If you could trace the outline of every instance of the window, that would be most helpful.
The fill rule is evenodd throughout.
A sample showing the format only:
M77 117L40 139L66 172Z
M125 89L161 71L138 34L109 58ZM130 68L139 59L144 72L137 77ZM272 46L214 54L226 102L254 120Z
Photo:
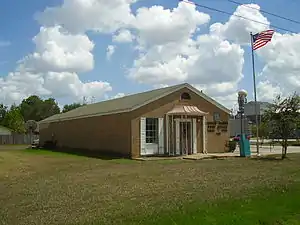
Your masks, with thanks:
M213 117L214 121L218 122L219 120L220 122L220 113L216 112L214 112Z
M185 92L181 94L181 100L190 100L191 98L191 96L187 93Z
M158 142L158 118L146 118L146 143L153 143L157 144Z

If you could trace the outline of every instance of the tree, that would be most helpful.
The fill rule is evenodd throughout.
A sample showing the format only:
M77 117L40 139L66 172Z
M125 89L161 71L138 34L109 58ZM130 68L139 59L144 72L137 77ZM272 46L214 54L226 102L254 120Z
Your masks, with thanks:
M45 100L42 100L39 96L33 95L25 99L21 102L20 107L21 113L24 118L25 121L32 120L39 121L56 114L60 113L60 110L54 98L50 98Z
M297 125L296 132L296 138L298 142L300 138L300 120L299 120Z
M264 139L267 139L269 136L269 129L268 124L264 121L262 121L258 126L258 133L261 144L262 146L264 142ZM256 138L256 125L252 125L251 128L251 132L254 138L255 136Z
M297 126L300 122L300 96L296 93L286 98L282 98L280 95L276 97L273 104L269 106L264 115L264 120L267 121L271 132L271 136L281 139L282 151L282 159L286 158L288 143L288 138L295 135L295 133Z
M268 138L269 134L268 124L267 123L263 121L263 122L260 123L258 128L259 132L259 134L261 141L262 145L264 143L264 139Z
M62 112L64 113L80 107L86 104L75 103L71 103L73 104L68 104L64 105Z
M60 113L60 109L54 98L50 98L45 100L44 101L42 105L42 108L41 119L44 119L53 115L58 114Z
M32 120L39 121L43 118L42 113L43 101L39 96L33 95L32 95L22 101L19 107L20 107L20 111L25 121Z
M10 109L6 114L3 121L3 125L9 128L14 132L19 133L24 133L25 131L24 120L21 113L20 108L14 105L12 105Z
M3 123L5 116L7 112L7 106L3 105L5 104L0 104L0 125L3 125Z

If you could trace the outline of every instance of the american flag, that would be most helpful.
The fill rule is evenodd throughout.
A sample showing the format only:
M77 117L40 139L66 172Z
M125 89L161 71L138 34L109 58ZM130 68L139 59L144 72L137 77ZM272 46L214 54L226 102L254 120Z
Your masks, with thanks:
M253 38L253 47L252 45L253 50L256 50L264 46L269 42L271 41L274 33L274 30L267 30L256 34L252 36Z

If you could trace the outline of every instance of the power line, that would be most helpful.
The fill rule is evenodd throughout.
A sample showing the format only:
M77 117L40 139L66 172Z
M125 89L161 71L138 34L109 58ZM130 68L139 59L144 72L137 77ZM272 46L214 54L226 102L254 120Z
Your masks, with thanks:
M240 6L241 6L255 10L259 11L272 16L277 17L281 19L282 19L295 23L300 24L300 21L296 21L296 20L281 16L267 11L260 9L258 9L254 7L247 5L243 5L240 3L236 1L232 0L227 0L227 1L237 5Z
M278 26L272 25L255 20L242 16L233 14L225 11L210 7L186 0L180 0L180 1L200 7L213 11L214 11L225 14L231 16L233 16L247 20L260 24L272 27L277 29L280 30L293 33L298 33L294 31L293 31L283 28L282 28Z

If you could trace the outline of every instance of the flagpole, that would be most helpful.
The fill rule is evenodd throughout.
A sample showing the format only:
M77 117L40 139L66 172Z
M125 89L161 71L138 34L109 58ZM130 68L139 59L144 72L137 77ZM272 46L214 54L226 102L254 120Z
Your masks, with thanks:
M256 132L256 142L257 156L261 155L260 154L259 149L259 134L258 119L258 115L257 98L256 84L255 67L254 55L253 44L253 35L251 31L250 35L251 39L251 44L252 60L252 64L253 80L254 86L253 84L254 90L254 94L255 110L255 114Z

